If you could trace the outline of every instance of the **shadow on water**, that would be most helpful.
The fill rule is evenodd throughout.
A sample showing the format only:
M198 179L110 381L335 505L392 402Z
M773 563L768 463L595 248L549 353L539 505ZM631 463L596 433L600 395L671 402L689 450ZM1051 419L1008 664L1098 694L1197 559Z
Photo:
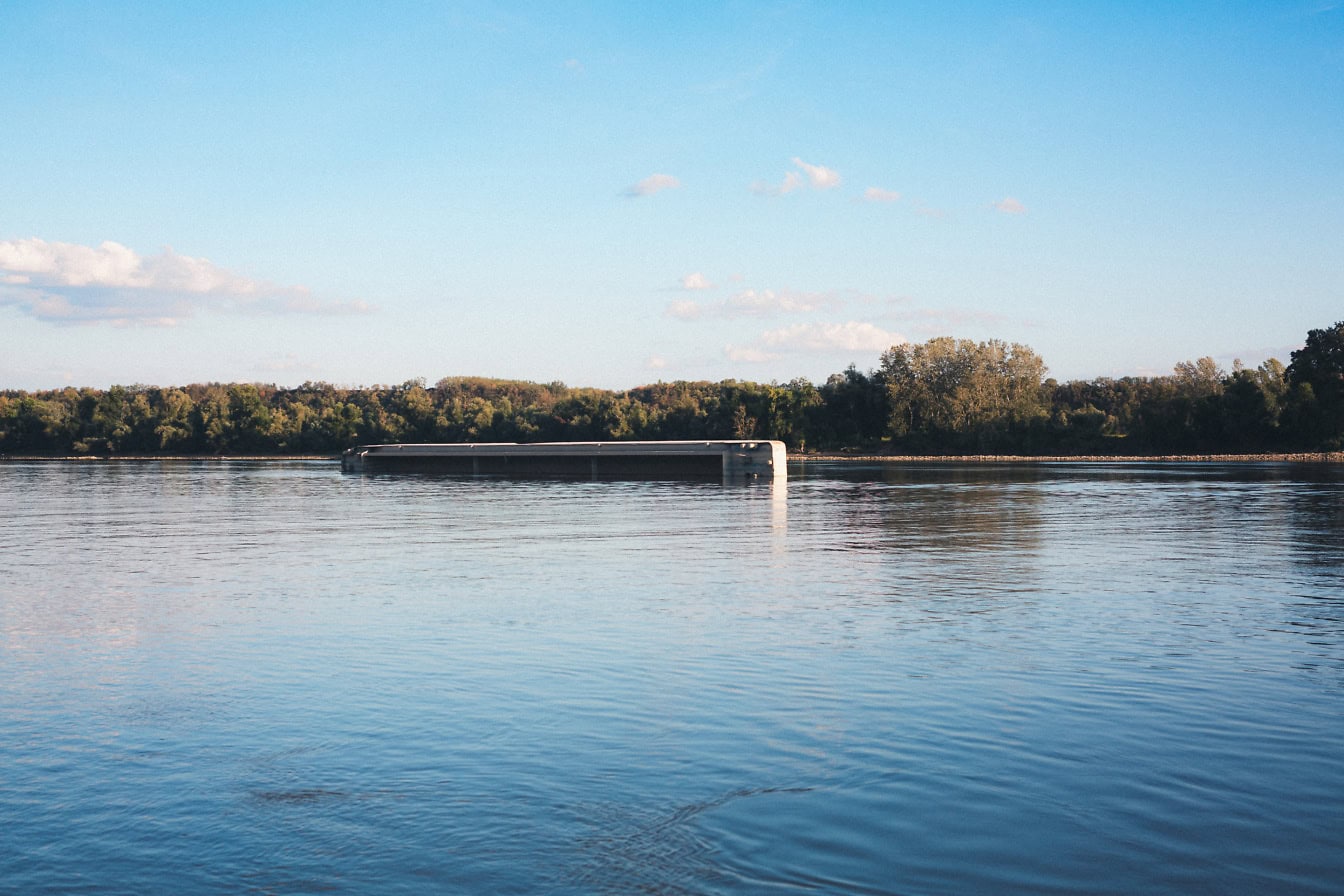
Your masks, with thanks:
M553 486L576 487L595 484L617 489L630 487L669 488L683 487L696 490L722 490L783 488L786 483L765 477L751 476L726 476L721 473L699 475L679 473L628 475L616 473L595 476L546 473L510 474L446 472L432 469L384 470L370 470L351 477L353 481L376 483L440 484L483 487L516 485L525 488L532 486Z
M347 799L351 797L350 793L340 790L317 788L302 788L291 790L270 790L254 791L251 795L257 800L264 803L289 804L307 804Z
M1335 476L1299 484L1288 490L1289 514L1285 528L1292 558L1304 574L1298 593L1288 606L1293 615L1283 621L1285 630L1302 638L1310 647L1299 661L1299 667L1316 673L1329 669L1337 688L1344 689L1344 477Z
M588 859L561 880L564 885L578 886L586 893L617 893L686 894L703 892L706 886L721 887L733 881L719 867L716 846L699 834L694 823L698 816L736 801L776 794L796 794L812 792L810 787L767 787L737 789L710 799L684 804L671 809L651 809L642 811L625 806L599 805L578 807L584 824L597 829L579 840L578 847Z
M889 600L983 597L1032 589L1038 581L1038 563L1046 521L1042 511L1047 484L1055 475L1035 465L934 465L835 465L808 471L797 489L812 488L824 492L829 505L837 508L837 521L827 528L844 533L844 541L831 547L854 554L854 562L874 558L881 566L874 583ZM974 609L963 601L956 612L970 612ZM939 569L936 578L927 574L931 567Z
M1299 484L1288 492L1291 505L1290 542L1298 558L1302 563L1339 582L1344 576L1344 481L1322 481Z
M1198 480L1228 482L1313 482L1338 484L1344 482L1344 471L1336 464L1275 462L1157 461L1148 462L1060 461L1015 461L1005 462L941 461L840 462L834 461L798 461L790 464L790 473L797 479L821 479L855 482L882 482L898 484L1079 481L1125 481Z

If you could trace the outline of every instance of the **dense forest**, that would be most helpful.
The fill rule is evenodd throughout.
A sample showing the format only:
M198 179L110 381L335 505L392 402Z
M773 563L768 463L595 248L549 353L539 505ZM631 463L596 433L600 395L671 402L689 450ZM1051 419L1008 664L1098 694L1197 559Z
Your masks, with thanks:
M201 384L167 388L137 385L40 391L0 391L0 455L158 455L325 454L366 443L738 438L780 438L794 451L942 454L1107 455L1339 450L1344 444L1344 321L1311 333L1286 367L1277 360L1225 372L1210 358L1178 364L1171 375L1063 382L1047 379L1044 361L1025 345L943 338L891 347L868 373L852 366L817 385L802 378L786 383L676 381L617 391L466 376L355 389L311 382L292 389L258 384Z

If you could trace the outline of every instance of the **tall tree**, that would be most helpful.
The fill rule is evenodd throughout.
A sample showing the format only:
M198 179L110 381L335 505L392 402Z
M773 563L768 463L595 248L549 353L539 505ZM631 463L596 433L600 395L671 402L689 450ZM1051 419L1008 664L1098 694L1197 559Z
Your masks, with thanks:
M888 390L891 411L890 430L893 438L912 447L924 446L931 449L968 448L991 450L1019 447L1028 439L1030 427L1045 420L1047 413L1042 387L1046 368L1041 358L1026 346L993 340L984 343L940 337L919 345L894 346L883 354L880 375Z
M816 431L813 442L839 448L865 447L879 442L887 433L890 417L886 382L881 371L873 374L865 374L852 364L842 373L832 374L819 390L820 407L815 415Z
M1315 447L1337 448L1344 444L1344 320L1329 328L1309 330L1304 347L1292 353L1287 373L1291 389L1290 402L1294 404L1294 416L1299 435Z

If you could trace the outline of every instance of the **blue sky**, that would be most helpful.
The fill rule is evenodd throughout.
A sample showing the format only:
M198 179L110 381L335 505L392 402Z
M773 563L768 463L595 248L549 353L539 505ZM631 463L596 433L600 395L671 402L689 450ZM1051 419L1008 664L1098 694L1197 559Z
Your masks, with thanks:
M1036 349L1058 379L1165 373L1179 360L1287 357L1309 330L1344 319L1344 3L1223 3L594 3L0 3L0 388L220 381L380 383L474 374L616 388L669 379L821 380L851 363L870 370L886 345L941 336L1022 342Z

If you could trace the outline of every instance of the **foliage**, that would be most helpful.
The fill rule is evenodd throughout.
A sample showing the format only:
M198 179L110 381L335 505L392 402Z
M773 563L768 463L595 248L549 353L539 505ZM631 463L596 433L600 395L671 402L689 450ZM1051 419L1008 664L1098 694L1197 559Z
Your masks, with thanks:
M994 340L979 343L942 337L920 345L896 345L882 355L880 375L888 390L890 406L890 427L893 437L910 448L927 449L935 446L980 451L1001 450L1022 442L1031 429L1048 418L1042 390L1045 366L1039 356L1026 346Z
M1292 353L1287 375L1290 386L1291 415L1305 440L1338 449L1344 442L1344 320L1329 328L1309 330L1304 347Z
M881 355L879 368L865 373L852 365L818 386L802 378L786 383L674 381L615 391L469 376L354 389L310 381L292 389L263 384L193 384L169 389L139 385L37 391L0 391L0 454L109 455L204 454L333 454L352 445L385 442L442 442L761 438L782 440L795 450L944 453L1103 454L1325 450L1344 445L1344 323L1311 333L1288 367L1273 359L1251 370L1236 362L1230 375L1209 358L1178 364L1170 375L1066 382L1045 379L1045 362L1025 345L943 338L892 347Z

